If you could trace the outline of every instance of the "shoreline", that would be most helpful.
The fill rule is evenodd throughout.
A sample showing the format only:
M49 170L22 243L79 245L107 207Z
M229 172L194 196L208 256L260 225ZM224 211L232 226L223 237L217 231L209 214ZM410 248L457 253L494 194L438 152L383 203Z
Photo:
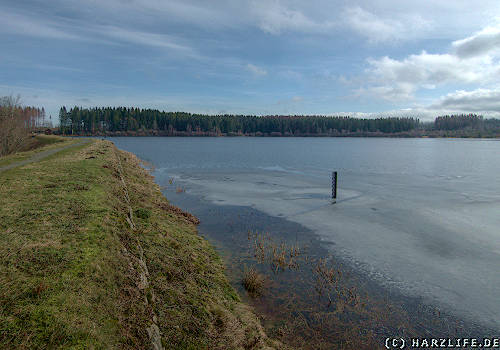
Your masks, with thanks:
M1 347L6 349L29 348L152 348L156 350L176 348L217 349L285 349L283 345L267 337L252 309L243 303L228 282L221 259L210 244L197 234L197 219L169 203L137 157L131 153L119 150L109 141L91 140L0 173L0 257L0 305Z
M332 243L322 241L318 234L299 224L282 217L269 215L251 207L215 204L203 198L185 193L176 193L171 189L165 191L174 203L192 212L201 219L199 231L221 251L231 276L231 282L240 292L244 292L240 284L244 264L257 266L262 273L266 273L266 267L255 263L245 251L246 230L265 231L275 235L278 239L293 240L300 236L300 242L308 243L311 256L328 256L331 252L324 246ZM365 330L372 328L376 335L377 344L381 344L380 340L390 330L391 336L398 334L404 337L411 333L415 336L468 337L479 337L494 333L494 329L466 317L461 317L434 305L426 298L407 295L396 289L383 286L347 262L334 255L334 259L345 275L351 276L349 284L354 282L360 293L368 297L365 301L368 305L367 309L373 312L377 310L388 313L385 321L378 324L370 323ZM309 299L309 306L304 296L299 296L287 293L288 289L296 287L302 281L311 280L310 276L293 276L293 272L277 276L267 271L267 275L272 279L270 286L271 290L260 299L244 298L259 312L267 331L272 335L279 335L283 322L288 317L278 305L283 305L287 298L295 298L294 302L301 305L303 310L315 303ZM290 345L298 345L291 339L286 340L286 333L280 340ZM408 329L398 329L397 322L406 322ZM307 344L313 340L304 335L303 344ZM287 311L294 314L301 311L296 309ZM281 321L275 315L280 312ZM287 322L294 322L289 316ZM259 221L252 225L251 221ZM329 334L324 334L326 340ZM352 317L344 314L343 317ZM300 331L295 329L296 334Z
M281 145L275 149L275 154L280 154L287 143L267 141L262 143L255 139L240 140L241 144L228 139L217 141L213 140L165 139L152 138L148 141L138 138L134 141L126 138L121 139L117 138L115 142L122 147L137 154L147 160L154 163L158 170L154 174L158 184L166 186L172 191L166 195L175 203L180 204L176 198L187 198L189 194L196 194L198 198L207 199L216 204L251 205L262 212L251 211L264 222L274 222L278 218L291 220L304 223L303 218L294 218L294 215L307 213L311 209L317 208L329 195L328 172L326 178L315 170L309 173L319 161L305 163L310 167L303 171L293 162L289 163L291 168L282 168L283 164L290 161L290 157L297 154L294 147L291 154L283 153L285 158L283 161L278 161L272 155L260 161L256 156L265 154L265 149L271 144ZM416 173L417 181L411 181L410 186L399 176L398 169L384 167L382 174L394 174L387 177L372 176L366 184L363 177L350 173L348 177L342 177L344 186L341 185L341 193L345 198L339 198L344 203L335 210L336 220L341 219L340 215L347 209L362 203L363 210L354 210L354 214L361 215L360 219L373 219L385 217L405 217L404 210L414 206L405 207L405 199L398 207L402 211L391 212L390 208L378 205L374 199L382 200L387 203L400 203L394 200L402 196L413 202L422 203L422 198L429 201L425 191L414 191L432 180L437 189L432 192L438 197L444 195L441 201L433 202L438 208L451 199L453 203L465 203L470 204L479 203L490 198L483 193L483 187L478 187L477 196L471 196L461 192L449 191L456 184L462 183L471 174L458 172L456 177L448 177L446 172L437 174L435 178L426 171ZM461 322L468 317L453 317L444 312L449 308L432 309L428 307L423 310L419 310L420 306L434 300L419 298L418 293L412 294L417 298L408 298L397 293L382 293L380 288L375 284L370 285L361 275L360 280L367 285L366 290L368 295L375 295L382 302L386 299L393 299L395 304L400 300L405 301L401 307L404 312L387 311L387 302L381 310L381 304L374 301L375 306L371 310L377 307L381 315L391 315L396 321L400 320L403 322L412 321L421 332L416 334L427 334L432 337L436 332L429 333L425 329L440 330L443 335L455 334L455 328L461 329L461 334L468 334L483 335L483 330L488 328L479 326L474 320L484 320L484 317L471 318L471 322ZM242 213L238 209L217 222L218 212L223 213L229 206L210 206L214 211L208 218L214 220L213 233L230 233L218 240L230 245L230 249L219 250L221 254L241 268L231 267L231 263L226 265L232 276L233 286L241 291L240 281L246 264L250 269L253 265L248 259L248 243L247 234L248 230L258 231L258 229L248 224L240 230L238 238L243 259L238 259L238 253L232 247L233 234ZM297 305L297 296L291 294L294 290L293 286L277 283L273 278L269 278L267 288L278 288L286 294L274 296L272 301L255 303L257 309L261 308L264 312L259 313L271 336L286 334L286 324L278 318L285 319L285 315L271 318L272 314L283 315L279 312L289 311L290 302ZM422 226L419 225L416 233L427 232L427 236L414 236L422 239L420 243L429 243L421 256L425 257L439 252L439 248L443 245L438 234L435 241L426 241L425 238L432 238L432 233L439 233L439 226L433 225L432 221L421 221L413 214L408 224L418 222L426 225ZM342 225L331 231L331 237L338 237L339 248L345 247L345 233L349 237L364 237L369 238L368 243L373 239L381 238L381 242L386 242L388 234L381 232L379 225L377 234L372 234L372 227L363 225L359 235L351 235L348 227L342 230L344 219L337 222ZM397 326L393 323L391 328L373 317L366 329L378 329L377 333L380 337L385 334L398 334L397 331L406 329ZM363 193L367 190L383 189L388 183L401 192L383 192L381 197L376 191L366 198L356 193L351 193L352 185ZM404 235L397 234L398 237L405 237L413 231L405 229L405 221L398 220L393 228ZM260 145L254 152L250 152L247 157L241 157L241 145ZM392 287L397 279L391 278L405 269L387 269L390 283L383 283ZM332 315L342 322L351 319L351 314L345 313L339 313ZM301 279L288 272L281 277L301 284ZM199 215L202 220L200 231L204 230L203 225L207 223L207 219L198 214L190 205L184 208L191 212ZM490 143L482 143L478 142L474 144L482 149L495 149L496 146ZM455 306L454 299L448 299L448 291L444 288L443 293L438 295L441 300L450 300L450 304ZM356 248L358 252L368 253L368 264L372 261L371 256L376 256L375 251L369 252L364 249ZM435 145L444 145L444 150L455 146L445 141L431 143ZM165 153L157 157L153 155L149 156L151 150L164 149ZM352 337L354 327L345 327L342 333ZM376 175L379 169L369 162L365 166ZM332 221L313 213L319 224ZM456 305L460 310L463 306L469 309L475 304L469 304L465 298L465 302ZM458 289L456 295L470 296L469 290L462 290ZM414 144L410 142L400 142L404 147L398 149L403 150ZM442 289L440 285L433 284L431 279L430 285L424 285L425 289L437 287ZM324 143L318 141L314 142L303 139L304 143L315 145ZM306 220L304 224L315 231L317 225L312 225ZM266 266L262 269L258 269L259 273L268 273L270 269ZM255 159L257 164L263 164L261 168L258 165L254 173L248 170L255 166ZM380 144L389 147L394 143L387 140ZM486 291L480 291L472 295L484 294L494 296ZM300 178L306 175L313 178L301 182ZM297 231L298 226L292 227L287 226L290 232ZM421 290L418 285L409 285L416 291ZM207 160L201 164L197 163L201 156ZM451 235L452 242L462 236ZM438 244L436 251L426 248L433 248L433 244ZM464 142L460 144L465 148L470 142ZM297 314L303 320L304 311ZM404 170L411 173L413 168L409 167ZM374 348L381 344L378 340L373 347ZM432 211L421 213L426 214L438 213ZM434 325L435 321L442 324L438 327ZM425 264L431 259L425 259L421 261ZM242 210L249 209L248 207L237 207ZM281 228L277 228L278 233L283 233ZM325 234L320 226L319 233ZM216 156L221 149L222 156ZM484 213L484 219L488 219L487 213ZM341 259L335 253L336 261ZM214 141L215 147L207 147L213 143ZM316 150L318 146L312 146L311 149ZM314 284L310 283L306 286L312 291L309 287ZM364 144L369 141L358 140ZM340 162L339 167L346 166ZM489 313L485 314L487 322ZM365 184L359 188L360 182ZM326 315L330 317L331 313L319 315ZM420 313L427 315L425 319ZM452 163L452 168L458 164ZM333 331L330 334L340 334ZM356 328L363 334L362 329ZM288 143L295 143L291 139ZM263 211L270 215L263 215ZM447 259L447 263L454 259ZM472 282L471 287L477 285ZM351 330L350 334L344 330ZM229 147L231 151L225 151ZM403 193L400 189L406 189ZM336 249L342 253L342 249ZM443 258L449 258L448 254ZM491 320L497 320L494 316ZM470 215L475 212L471 210ZM284 310L280 308L287 306ZM281 224L275 227L282 227ZM208 234L204 236L210 238ZM362 246L364 242L359 242ZM406 246L411 248L411 244ZM174 181L173 185L170 180Z
M497 283L481 283L481 281L495 281L495 246L489 249L480 245L481 241L496 233L495 224L494 206L485 207L490 199L479 187L476 195L449 190L464 182L467 174L455 178L441 177L432 180L434 187L425 187L431 182L425 174L414 177L411 182L396 176L371 176L368 183L362 182L367 178L344 173L338 205L329 205L328 173L302 172L276 168L245 170L188 168L181 170L158 169L159 183L165 184L165 175L173 175L179 187L185 187L188 193L200 196L218 205L251 206L272 216L284 218L307 227L323 238L324 242L337 243L331 246L337 259L342 258L380 283L391 288L396 287L408 295L427 298L441 308L455 310L457 315L473 319L495 328L498 323L495 296ZM383 189L392 187L398 191L388 192ZM477 232L473 234L475 225L479 225Z
M52 134L67 137L93 137L97 138L104 137L167 137L221 137L235 138L240 137L271 138L385 138L408 139L418 139L422 138L437 139L500 139L500 134L488 135L482 135L476 131L469 133L455 133L451 132L425 133L420 134L410 133L361 133L317 134L272 135L264 133L258 134L228 134L200 133L195 133L177 132L172 134L161 132L145 131L147 132L108 132L100 133L62 134L55 130Z

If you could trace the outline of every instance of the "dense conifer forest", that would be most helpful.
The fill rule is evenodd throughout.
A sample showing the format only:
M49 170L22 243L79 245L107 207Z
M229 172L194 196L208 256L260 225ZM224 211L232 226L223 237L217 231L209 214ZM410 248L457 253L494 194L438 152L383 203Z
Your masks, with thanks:
M485 119L477 115L462 115L444 116L436 118L434 123L422 123L418 118L398 117L376 118L357 118L345 116L284 116L206 115L181 112L167 112L151 109L128 108L124 107L84 108L75 107L68 110L62 106L59 115L60 125L59 130L61 134L80 135L131 135L190 136L236 136L240 135L255 136L376 136L381 135L421 136L425 133L443 131L449 134L438 136L462 136L464 130L477 132L473 136L494 136L500 132L500 119Z
M441 116L436 118L434 124L434 128L437 130L457 130L466 129L483 130L487 130L500 129L500 119L485 119L481 116L472 114L467 115L463 114L461 115L451 115Z

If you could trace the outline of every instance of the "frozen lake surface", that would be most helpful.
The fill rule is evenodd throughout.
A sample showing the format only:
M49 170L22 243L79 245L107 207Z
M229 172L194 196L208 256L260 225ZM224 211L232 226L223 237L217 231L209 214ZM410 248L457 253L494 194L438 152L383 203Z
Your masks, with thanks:
M344 258L378 282L412 296L422 297L455 313L499 329L500 323L500 142L495 140L439 139L321 138L129 138L111 138L119 148L129 151L154 164L156 180L162 186L172 177L192 195L201 197L216 204L250 206L273 216L278 216L302 224L315 232L325 241L332 242L333 253ZM329 203L332 170L339 171L339 195L335 206Z

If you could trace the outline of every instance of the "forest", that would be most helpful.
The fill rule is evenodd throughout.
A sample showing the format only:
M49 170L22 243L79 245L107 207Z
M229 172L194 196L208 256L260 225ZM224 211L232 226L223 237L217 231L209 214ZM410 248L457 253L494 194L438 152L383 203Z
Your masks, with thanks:
M473 114L462 114L460 115L451 115L441 116L436 118L434 124L434 128L437 130L459 130L463 129L484 130L500 129L500 119L485 119L481 116Z
M374 118L357 118L346 116L282 116L210 115L194 114L183 112L166 112L157 110L121 107L84 108L74 107L69 110L62 106L59 113L60 124L59 133L70 135L125 135L194 136L236 136L240 135L253 136L381 136L386 135L411 136L433 135L438 136L462 136L468 134L472 136L495 135L500 132L500 119L485 119L475 114L444 116L437 117L433 123L423 123L418 118L400 117Z
M145 109L117 107L83 109L78 107L71 108L69 111L63 106L59 113L61 133L81 135L96 134L119 133L138 134L143 133L163 135L197 135L216 136L225 135L278 136L292 136L333 135L357 132L390 133L407 132L417 128L420 123L418 119L412 118L388 118L362 119L350 117L302 116L255 116L233 115L205 115L180 112L166 112L150 109Z

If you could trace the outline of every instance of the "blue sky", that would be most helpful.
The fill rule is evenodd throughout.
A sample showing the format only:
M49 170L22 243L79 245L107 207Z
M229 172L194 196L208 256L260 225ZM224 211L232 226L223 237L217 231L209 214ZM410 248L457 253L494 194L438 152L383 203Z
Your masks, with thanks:
M473 112L493 116L500 116L500 1L445 0L439 1L348 1L320 0L316 1L242 0L181 1L173 0L34 0L14 1L0 0L0 95L20 94L24 104L42 106L55 117L60 106L134 106L205 113L272 114L348 114L356 116L415 115L425 120L444 113Z

